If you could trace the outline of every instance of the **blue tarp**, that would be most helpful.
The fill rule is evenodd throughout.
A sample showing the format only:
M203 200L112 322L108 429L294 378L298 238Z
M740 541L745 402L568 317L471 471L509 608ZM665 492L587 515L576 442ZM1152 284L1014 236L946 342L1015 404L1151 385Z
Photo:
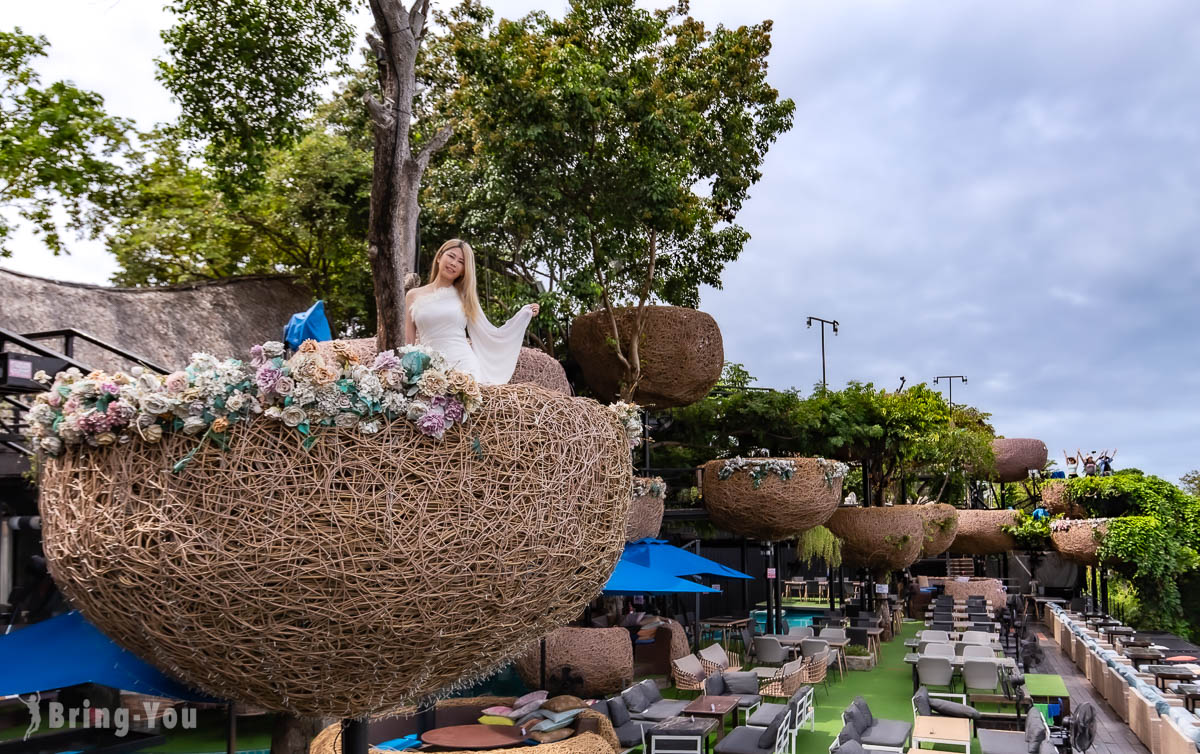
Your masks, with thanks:
M219 700L188 688L116 644L91 624L76 610L15 631L0 638L0 696L47 691L89 682L137 693L196 702L221 702Z
M672 576L707 575L726 578L753 579L753 577L684 549L667 544L664 540L646 538L626 545L622 559Z
M612 595L623 594L682 593L715 593L717 590L689 580L683 579L633 563L623 557L619 561L604 589L604 593Z
M332 340L331 329L325 313L324 300L317 302L305 312L293 314L284 330L284 340L292 350L296 350L306 340L311 339L319 342Z

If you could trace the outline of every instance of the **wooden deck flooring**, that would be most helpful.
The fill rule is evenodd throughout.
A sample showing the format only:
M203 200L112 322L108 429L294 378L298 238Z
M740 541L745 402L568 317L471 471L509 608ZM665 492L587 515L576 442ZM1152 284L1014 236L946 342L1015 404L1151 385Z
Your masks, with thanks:
M1097 735L1095 743L1087 754L1149 754L1149 750L1137 738L1131 730L1108 705L1104 698L1096 692L1086 677L1069 658L1062 653L1047 629L1039 625L1038 634L1045 655L1044 672L1057 674L1063 677L1071 697L1071 708L1076 709L1084 703L1091 702L1096 708Z

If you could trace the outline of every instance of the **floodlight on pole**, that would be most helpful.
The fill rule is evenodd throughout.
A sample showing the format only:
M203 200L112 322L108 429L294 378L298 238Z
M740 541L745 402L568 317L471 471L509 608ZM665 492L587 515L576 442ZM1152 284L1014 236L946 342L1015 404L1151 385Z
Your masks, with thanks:
M808 316L806 322L807 328L811 328L814 321L821 323L821 345L822 367L822 390L826 389L827 384L826 377L825 333L825 326L829 324L835 337L838 333L839 324L837 320L828 320L818 317L812 316Z

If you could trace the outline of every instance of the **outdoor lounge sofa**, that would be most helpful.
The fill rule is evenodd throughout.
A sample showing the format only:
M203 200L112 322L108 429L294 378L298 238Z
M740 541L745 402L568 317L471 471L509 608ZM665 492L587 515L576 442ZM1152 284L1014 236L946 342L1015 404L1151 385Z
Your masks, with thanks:
M830 747L830 752L836 752L841 745L848 741L858 741L866 751L896 752L902 754L907 751L913 727L912 722L876 718L871 712L867 703L863 697L859 696L842 712L843 727L841 732Z
M691 702L687 700L668 700L663 698L656 684L653 680L648 679L634 684L620 693L620 697L624 700L632 720L659 722L681 715L684 708Z
M592 708L606 715L611 723L623 752L627 752L631 749L643 745L646 730L656 725L654 721L633 719L622 696L618 695L592 706Z
M815 715L814 692L813 688L809 686L802 686L784 703L763 703L746 720L746 726L764 729L768 727L781 710L790 709L793 734L807 722L811 731L815 731Z
M735 696L739 698L738 710L743 713L743 719L748 716L761 704L762 698L758 692L759 688L759 677L754 671L745 672L729 672L710 675L705 681L704 694L719 696Z
M1026 754L1032 752L1039 754L1057 754L1057 750L1049 738L1049 729L1040 711L1034 709L1026 716L1025 731L1006 731L986 729L978 729L977 733L981 754ZM1037 748L1031 748L1031 744L1036 744Z
M790 711L785 707L782 711L778 712L766 728L743 726L736 727L714 746L715 754L784 754L794 749L794 731L790 721Z

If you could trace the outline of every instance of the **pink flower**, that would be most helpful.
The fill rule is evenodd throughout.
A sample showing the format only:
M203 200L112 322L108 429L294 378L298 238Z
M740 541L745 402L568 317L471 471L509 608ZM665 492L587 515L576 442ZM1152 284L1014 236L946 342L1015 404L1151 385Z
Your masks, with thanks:
M266 392L271 392L282 375L282 371L269 363L265 363L258 368L255 378L256 383L261 391Z
M174 394L181 393L188 388L189 382L187 374L182 371L176 371L167 376L165 380L165 387L168 392Z
M446 429L445 414L440 408L430 408L417 422L418 429L425 435L441 439Z
M115 395L119 394L119 388L115 383L107 382L101 385L101 391L110 395Z
M255 345L250 348L251 358L251 365L255 367L260 367L266 362L264 351L262 345Z
M447 420L450 422L462 422L465 412L463 404L459 401L453 398L448 398L443 409Z

